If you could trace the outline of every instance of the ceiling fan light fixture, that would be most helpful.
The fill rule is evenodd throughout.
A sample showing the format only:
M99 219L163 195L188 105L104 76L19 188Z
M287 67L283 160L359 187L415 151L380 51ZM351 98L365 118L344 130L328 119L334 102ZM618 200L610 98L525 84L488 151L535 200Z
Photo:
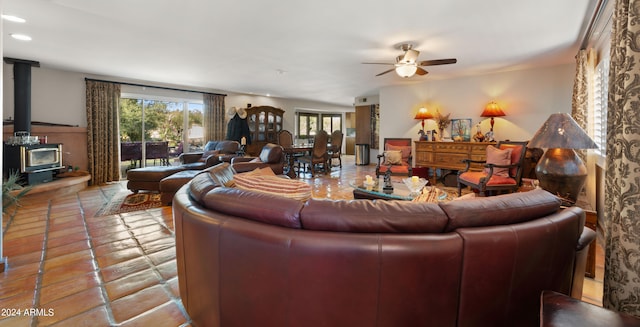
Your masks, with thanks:
M401 77L406 78L413 76L416 73L417 69L417 65L413 64L406 64L404 65L397 65L395 69L396 73Z

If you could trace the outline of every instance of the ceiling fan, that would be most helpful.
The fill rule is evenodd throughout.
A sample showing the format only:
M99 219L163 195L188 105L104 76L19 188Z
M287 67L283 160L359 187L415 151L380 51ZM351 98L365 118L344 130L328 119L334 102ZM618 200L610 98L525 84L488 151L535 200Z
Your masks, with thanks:
M411 77L415 74L422 75L428 74L428 72L420 67L427 66L431 66L449 64L453 64L457 62L456 58L445 59L427 60L418 62L417 59L420 52L413 49L413 45L409 43L400 44L400 48L405 53L396 57L396 63L382 63L366 62L362 64L394 65L395 67L378 74L375 76L380 76L395 70L398 75L405 78Z

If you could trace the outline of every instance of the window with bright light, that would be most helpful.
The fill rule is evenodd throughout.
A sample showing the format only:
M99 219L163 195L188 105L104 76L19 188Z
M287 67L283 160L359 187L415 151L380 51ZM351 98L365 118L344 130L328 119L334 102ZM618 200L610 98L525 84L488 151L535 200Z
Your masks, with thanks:
M593 139L598 145L597 153L604 157L606 156L606 145L607 123L608 90L609 59L604 59L597 65L594 77L594 104L593 127Z

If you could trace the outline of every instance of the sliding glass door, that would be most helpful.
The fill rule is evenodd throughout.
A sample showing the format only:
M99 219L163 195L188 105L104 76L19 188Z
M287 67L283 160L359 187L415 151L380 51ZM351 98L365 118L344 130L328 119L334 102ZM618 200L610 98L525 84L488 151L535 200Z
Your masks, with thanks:
M180 153L187 151L197 151L203 148L203 137L204 133L202 128L203 116L203 103L161 101L141 99L122 98L119 115L120 122L121 162L129 162L129 168L153 165L173 165Z

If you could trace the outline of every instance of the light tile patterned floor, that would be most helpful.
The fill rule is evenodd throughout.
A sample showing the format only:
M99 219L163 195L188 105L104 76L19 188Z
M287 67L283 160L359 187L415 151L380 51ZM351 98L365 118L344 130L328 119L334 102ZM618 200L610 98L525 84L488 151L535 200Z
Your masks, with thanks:
M0 327L5 326L189 326L190 322L179 298L174 245L173 224L170 207L99 217L93 216L114 194L125 190L123 182L88 188L80 192L48 198L35 194L23 200L23 206L10 218L5 221L4 254L8 259L7 270L0 275ZM352 190L348 182L356 177L374 173L374 165L356 167L352 156L345 156L342 169L334 167L331 173L313 178L308 173L300 178L312 185L314 198L352 199ZM596 279L586 279L584 300L598 304L602 296L602 251L600 247L597 263L598 269ZM38 311L25 314L23 310L35 307Z

